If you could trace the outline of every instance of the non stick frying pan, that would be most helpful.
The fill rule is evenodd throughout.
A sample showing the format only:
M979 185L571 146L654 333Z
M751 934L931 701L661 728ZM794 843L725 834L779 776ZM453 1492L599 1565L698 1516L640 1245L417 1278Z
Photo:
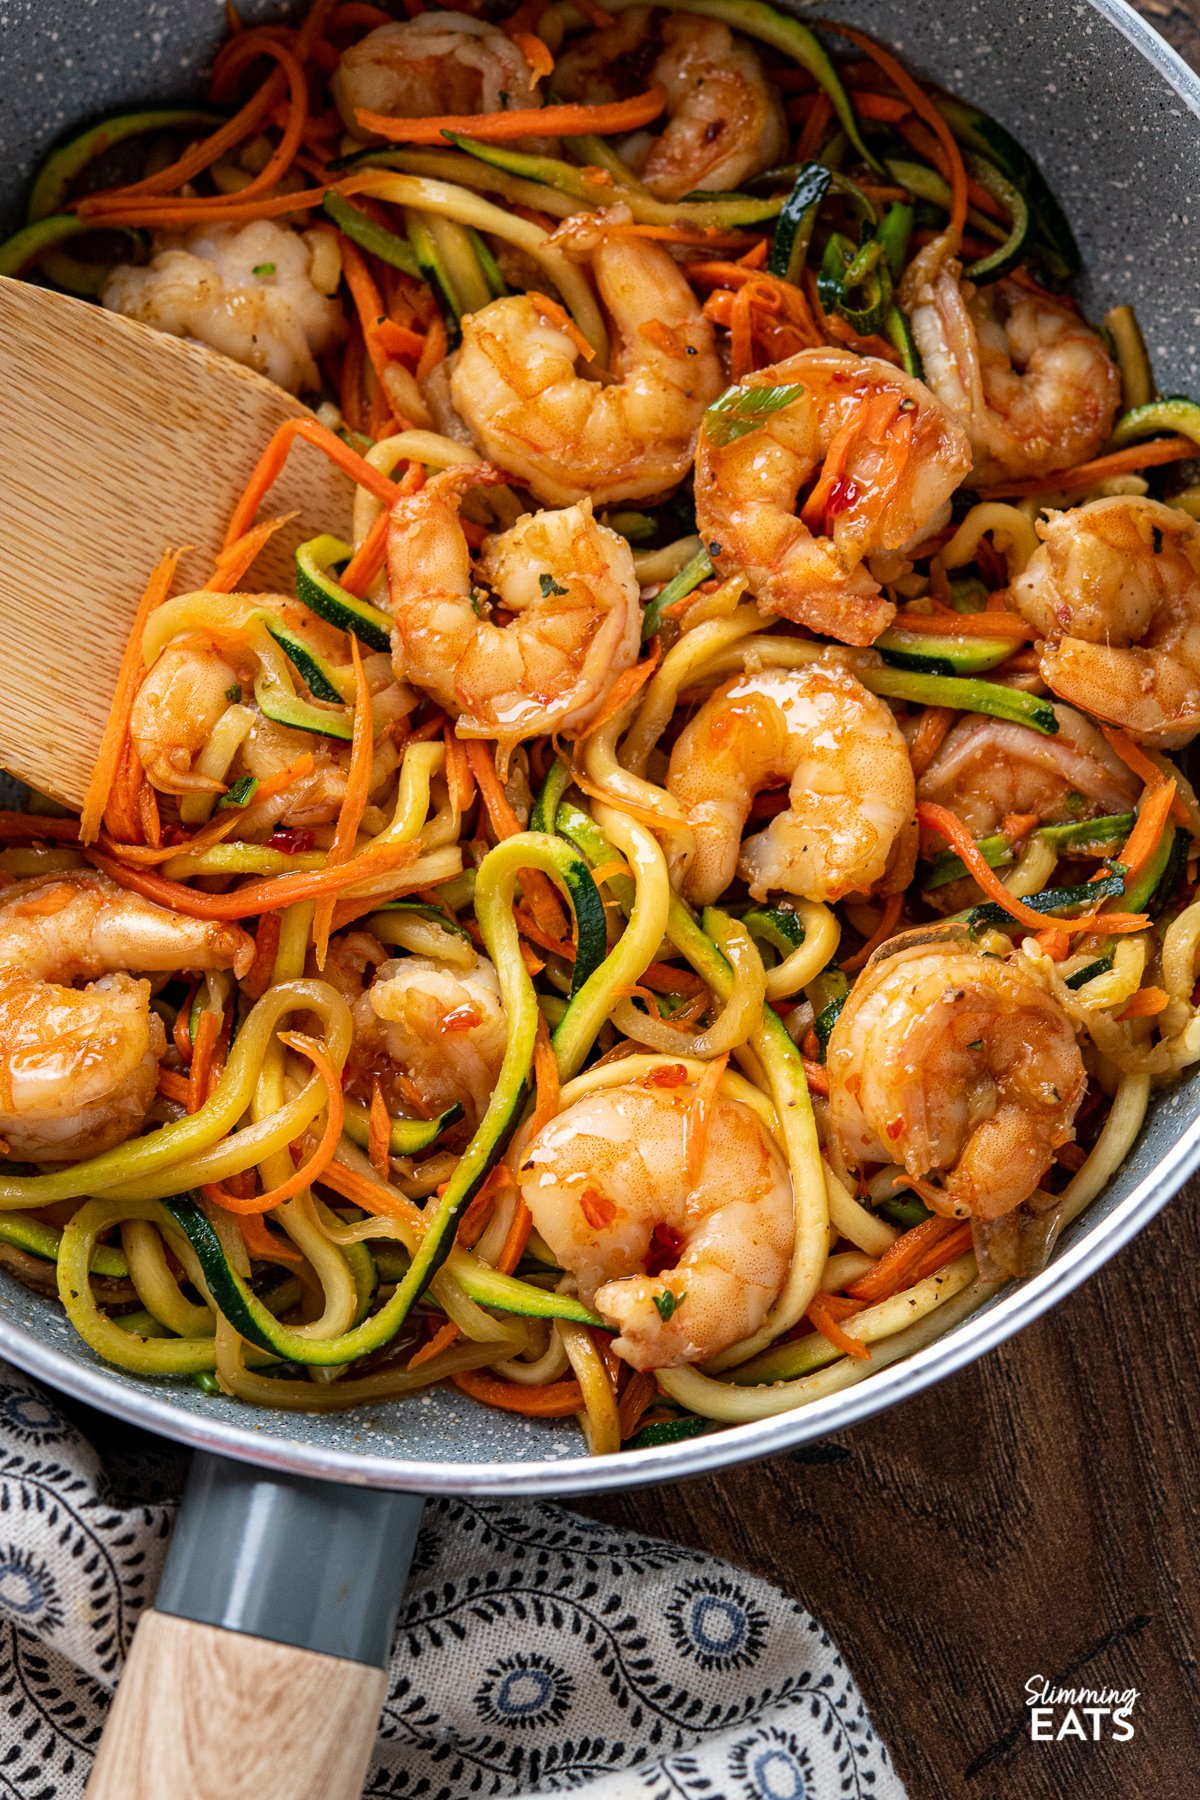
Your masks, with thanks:
M105 1800L247 1795L337 1799L358 1794L382 1696L390 1634L425 1493L571 1493L680 1476L783 1450L875 1413L980 1355L1065 1295L1142 1227L1200 1161L1200 1084L1191 1081L1158 1098L1141 1141L1108 1191L1066 1236L1051 1264L915 1356L805 1410L667 1447L588 1461L572 1424L507 1419L451 1392L327 1418L255 1411L192 1388L135 1379L101 1363L74 1337L58 1307L5 1280L0 1286L0 1353L66 1393L200 1449L155 1612L143 1621L90 1793ZM902 51L911 67L958 90L1006 122L1045 167L1076 228L1089 277L1082 300L1093 316L1120 301L1136 303L1163 391L1200 391L1200 82L1123 1L926 0L904 9L882 0L828 0L824 13L863 26ZM197 85L224 25L216 0L54 0L5 0L0 9L0 222L15 224L29 170L63 128L120 105L168 98ZM251 0L250 18L278 12L270 0Z

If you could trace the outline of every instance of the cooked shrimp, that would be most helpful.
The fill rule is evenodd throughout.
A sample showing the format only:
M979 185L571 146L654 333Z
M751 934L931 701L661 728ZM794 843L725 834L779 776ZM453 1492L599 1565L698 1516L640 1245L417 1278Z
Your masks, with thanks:
M504 480L501 470L468 464L433 477L420 492L395 503L390 526L388 556L395 672L429 693L456 718L460 736L495 739L510 747L531 734L580 730L596 712L615 678L636 659L640 638L639 590L628 542L595 520L590 500L556 511L525 515L509 530L487 540L474 568L458 515L463 496L473 485ZM496 624L482 609L486 597L475 578L490 585L511 622Z
M101 296L104 306L175 336L196 339L264 375L291 393L314 390L321 384L316 359L340 340L344 331L343 313L336 296L341 260L328 252L329 233L300 233L266 219L243 225L199 226L177 239L163 239L148 267L117 266L109 276Z
M974 479L980 485L1016 478L1049 475L1087 459L1098 451L1108 437L1120 400L1120 374L1100 339L1072 306L1005 279L977 289L962 280L958 262L940 259L932 246L930 255L915 258L900 291L931 389L964 425L971 441Z
M695 836L695 852L671 872L687 898L699 904L713 903L739 873L757 900L776 889L820 902L867 890L897 872L902 887L911 874L915 845L913 774L905 742L890 710L843 667L832 662L793 670L767 670L737 675L716 691L681 733L672 751L665 785L682 807ZM789 806L762 831L743 842L741 836L757 792L786 780L790 783Z
M660 136L637 133L623 151L633 170L655 195L672 202L694 190L727 191L785 157L786 127L780 100L753 46L716 21L639 6L623 11L612 25L576 42L560 57L554 72L554 90L565 99L596 104L619 101L656 84L666 91L668 123Z
M217 651L190 645L168 645L155 660L135 693L130 720L130 739L149 780L161 793L222 792L224 782L195 771L193 766L226 709L241 697L244 673Z
M161 972L233 968L243 975L255 952L253 941L240 927L179 916L119 887L98 872L77 871L16 884L0 896L0 1134L13 1155L30 1159L79 1159L123 1141L140 1127L155 1093L159 1060L166 1048L163 1024L149 1006L150 983L132 979L126 971ZM76 979L92 983L80 991L66 984Z
M536 106L533 75L519 47L504 33L481 19L436 10L405 21L381 25L344 52L329 88L348 131L363 141L376 141L357 121L356 108L401 118L472 114Z
M974 837L983 837L999 829L1006 815L1035 815L1041 824L1057 824L1131 811L1142 790L1139 781L1113 752L1095 725L1072 707L1056 705L1057 735L1049 736L987 716L967 714L956 721L918 783L918 797L947 807L969 826Z
M698 1091L689 1085L668 1088L633 1083L586 1094L542 1128L523 1154L517 1176L535 1226L563 1268L576 1276L581 1297L620 1331L613 1349L637 1369L652 1369L702 1361L757 1330L787 1277L794 1232L792 1187L786 1164L750 1107L721 1095L709 1103L706 1135L696 1156ZM652 1252L660 1272L643 1272Z
M1052 691L1098 717L1125 728L1141 740L1168 749L1183 747L1200 731L1200 525L1180 510L1143 497L1105 498L1052 516L1037 527L1044 541L1010 591L1015 606L1046 637L1040 652L1040 673Z
M847 1160L856 1165L899 1162L913 1179L936 1184L946 1211L988 1220L1011 1211L1030 1197L1057 1149L1073 1138L1073 1121L1087 1081L1073 1027L1059 1003L1012 963L972 947L966 934L917 932L882 947L857 979L830 1035L827 1058L831 1120Z
M609 383L588 380L575 371L580 351L575 338L525 294L499 299L463 320L463 340L450 381L453 402L483 453L529 487L542 503L564 506L590 498L597 504L658 495L672 488L690 467L704 410L721 389L721 373L712 330L683 274L665 249L651 241L602 241L591 262L596 282L619 339Z
M801 386L793 402L762 416L762 424L725 443L715 425L702 428L696 459L697 526L721 573L744 573L761 606L849 644L869 645L896 613L869 564L883 554L879 578L892 579L908 567L894 554L945 519L950 495L971 466L964 431L923 384L882 361L837 350L812 350L750 374L740 385L744 389ZM797 517L797 495L825 466Z
M479 956L471 969L451 968L422 956L412 955L382 962L375 979L353 1006L355 1034L349 1067L369 1098L372 1082L378 1077L391 1110L412 1111L415 1102L431 1117L456 1103L462 1106L472 1129L487 1108L505 1052L508 1031L496 971L489 960Z

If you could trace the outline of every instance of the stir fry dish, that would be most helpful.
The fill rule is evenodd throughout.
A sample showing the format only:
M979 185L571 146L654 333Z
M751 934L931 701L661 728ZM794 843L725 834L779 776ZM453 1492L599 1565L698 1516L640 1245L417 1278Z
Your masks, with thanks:
M884 46L841 24L812 30L757 0L524 0L510 15L320 0L298 24L230 27L205 104L121 113L53 149L0 264L236 358L312 403L265 447L204 586L181 592L173 552L149 576L81 816L39 798L0 819L0 1260L21 1282L54 1295L99 1359L268 1407L327 1411L451 1384L474 1401L535 1419L578 1419L594 1454L663 1442L806 1405L912 1354L1046 1258L1132 1149L1153 1092L1200 1060L1200 817L1184 754L1200 728L1200 486L1186 486L1200 408L1159 394L1132 309L1089 322L1072 296L1080 255L1045 176L997 121L916 79ZM254 564L277 528L270 490L288 455L330 457L356 484L352 518L307 521L291 592L263 591Z

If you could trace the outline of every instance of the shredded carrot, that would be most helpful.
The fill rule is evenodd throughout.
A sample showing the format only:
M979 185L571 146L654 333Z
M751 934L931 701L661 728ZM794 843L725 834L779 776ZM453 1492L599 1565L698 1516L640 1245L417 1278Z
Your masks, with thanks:
M1001 821L1001 830L1011 843L1017 843L1030 835L1040 824L1039 815L1034 812L1005 814Z
M389 1165L391 1122L380 1083L377 1078L373 1084L369 1116L368 1157L375 1172L381 1181L388 1181Z
M862 1310L867 1302L845 1296L832 1294L821 1290L814 1296L807 1309L807 1317L815 1329L844 1354L860 1360L869 1360L871 1354L867 1344L843 1331L840 1321Z
M349 1199L372 1215L402 1219L418 1233L423 1234L429 1222L423 1210L393 1188L386 1189L339 1162L330 1162L316 1179L343 1197Z
M863 119L882 122L893 123L907 116L912 108L908 102L882 93L859 89L850 91L851 102L857 115Z
M396 871L417 858L418 848L414 843L380 846L344 865L284 875L253 883L224 894L205 893L146 869L129 867L114 854L105 854L120 848L101 838L102 850L90 852L90 860L119 884L173 910L192 917L233 920L251 917L305 900L316 899L376 876ZM378 909L378 897L365 910Z
M80 840L89 845L97 838L126 737L134 699L143 674L142 639L150 615L167 597L181 552L168 552L156 567L138 604L129 638L120 665L112 704L80 815Z
M0 842L20 838L28 838L72 842L79 841L81 827L80 820L75 818L0 810Z
M821 91L813 99L796 146L796 161L801 164L814 160L821 147L834 116L832 106L825 94Z
M851 956L842 960L841 966L844 971L852 973L863 967L877 949L893 935L903 907L903 894L895 893L886 898L877 924L863 945Z
M1070 940L1066 933L1058 926L1049 926L1035 934L1035 941L1041 951L1055 962L1065 961L1070 952Z
M278 519L264 521L224 548L219 554L212 573L204 585L206 592L231 593L238 588L243 577L272 536L296 516L292 514Z
M238 1219L238 1225L249 1255L258 1260L265 1260L286 1265L301 1265L305 1260L303 1254L285 1238L270 1231L262 1217L256 1214L246 1214Z
M632 872L627 862L619 858L604 863L592 869L592 878L597 887L614 878L632 879Z
M1127 868L1126 885L1128 886L1146 866L1158 848L1171 816L1178 786L1174 780L1164 781L1159 774L1156 785L1145 789L1134 826L1117 858Z
M928 706L923 711L910 746L910 756L914 777L918 779L927 770L954 721L955 715L953 709L937 706Z
M344 1105L339 1075L320 1043L305 1034L297 1032L280 1032L279 1040L308 1058L325 1083L328 1099L326 1126L321 1138L308 1161L295 1170L284 1182L262 1194L245 1198L210 1183L207 1189L225 1210L240 1215L265 1213L293 1198L314 1181L323 1178L340 1142L344 1121Z
M595 351L576 323L561 304L538 290L528 290L527 297L533 304L539 315L562 330L569 336L577 351L586 361L594 361Z
M279 912L267 912L259 921L255 936L255 948L253 960L241 982L242 989L250 999L259 999L271 984L282 923Z
M385 561L390 512L386 506L377 516L363 541L343 572L339 583L350 593L361 597L370 586Z
M454 1385L474 1399L498 1409L534 1417L553 1418L568 1417L584 1411L584 1400L578 1381L573 1379L537 1386L528 1386L512 1382L482 1371L461 1371L450 1376Z
M528 1126L528 1134L531 1139L558 1113L560 1105L560 1082L557 1064L544 1015L539 1012L534 1054L535 1106Z
M966 222L968 188L967 173L960 150L949 127L933 102L928 98L895 57L862 32L844 24L827 22L827 30L854 43L889 79L917 116L927 124L938 140L944 159L943 173L950 180L952 192L949 226L952 234L959 238Z
M513 809L498 775L493 758L486 744L480 740L466 740L462 745L482 798L493 830L498 840L519 834L523 828Z
M554 71L554 58L545 42L533 33L518 29L509 31L511 39L523 55L536 80L548 78Z
M1124 1021L1157 1016L1167 1007L1171 998L1166 991L1156 986L1149 986L1140 989L1134 994L1121 1012L1116 1015L1118 1021Z
M662 654L661 643L656 637L652 645L648 656L623 671L611 687L601 708L575 742L582 743L622 713L656 670Z
M351 636L350 643L355 679L355 695L352 742L344 798L326 864L333 867L347 863L352 859L358 832L369 797L374 753L373 715L370 693L357 638ZM333 896L318 899L313 922L314 953L318 970L324 968L334 908Z
M980 498L984 500L1059 492L1083 491L1112 477L1195 457L1198 448L1192 439L1181 436L1172 436L1141 443L1107 454L1064 471L1014 480L980 490Z
M201 1109L208 1097L208 1078L213 1065L214 1052L222 1023L220 1015L208 1008L201 1011L195 1033L188 1082L188 1111L193 1114Z
M399 118L356 107L355 116L360 127L390 142L439 145L448 134L461 134L482 142L501 142L533 134L541 136L605 134L635 130L652 122L662 112L667 100L663 87L656 85L645 92L622 101L596 105L553 105L471 115L450 115L416 118Z
M287 420L275 432L264 450L230 521L225 540L226 548L248 531L265 495L278 477L297 438L301 438L321 451L345 473L387 507L398 497L395 485L316 419L304 417Z
M971 1236L969 1222L965 1224L956 1219L936 1217L926 1220L902 1234L884 1253L873 1269L846 1288L852 1298L874 1303L889 1297L919 1279L918 1269L930 1274L969 1247ZM936 1258L932 1269L925 1266L931 1254Z
M172 1101L187 1107L190 1096L190 1083L188 1077L174 1071L160 1067L157 1080L158 1092Z
M339 233L343 273L354 304L369 360L382 390L386 390L386 372L391 358L381 334L381 327L388 323L379 291L365 259L356 245L343 234Z
M1114 752L1143 783L1148 790L1162 785L1167 779L1162 770L1148 757L1143 749L1123 730L1101 724L1102 733Z
M512 1219L497 1261L497 1267L504 1273L511 1274L516 1268L524 1252L532 1227L532 1215L523 1195L518 1193Z
M407 1369L411 1370L420 1366L451 1346L459 1337L459 1327L451 1320L446 1320L408 1360Z
M607 29L615 22L613 16L596 0L575 0L576 7L588 23L598 30Z
M646 1371L635 1371L627 1381L618 1401L618 1416L621 1441L625 1441L635 1433L645 1413L654 1402L658 1394L657 1382L652 1374Z
M1007 889L1000 878L989 866L975 844L968 827L949 810L931 802L918 802L917 815L920 826L938 832L957 854L986 895L1034 933L1047 926L1047 918L1027 906ZM1053 921L1065 933L1099 930L1110 934L1142 929L1149 922L1144 915L1090 913L1078 919Z
M825 1097L829 1095L830 1087L828 1073L823 1064L806 1056L803 1060L805 1079L810 1090Z
M950 636L1013 638L1023 642L1038 639L1044 634L1018 614L1009 612L987 611L973 614L964 614L951 611L917 612L911 609L900 609L893 622L895 628L917 633Z
M451 806L460 819L465 815L475 798L475 781L465 746L459 739L451 723L447 721L444 730L445 758L445 773Z

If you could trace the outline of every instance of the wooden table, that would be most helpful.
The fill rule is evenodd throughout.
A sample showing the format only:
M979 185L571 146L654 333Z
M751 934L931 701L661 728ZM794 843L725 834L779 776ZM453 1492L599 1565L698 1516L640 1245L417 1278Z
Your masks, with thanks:
M807 1605L838 1639L914 1800L1074 1800L1105 1793L1122 1800L1181 1800L1200 1793L1200 1542L1196 1506L1200 1483L1200 1322L1193 1303L1200 1257L1200 1179L1094 1279L1046 1318L972 1367L872 1422L776 1460L676 1486L613 1495L585 1507L608 1520L696 1545L761 1574ZM1025 1683L1037 1674L1057 1685L1139 1689L1129 1742L1031 1742ZM1194 66L1200 67L1200 0L1141 0L1141 9Z

